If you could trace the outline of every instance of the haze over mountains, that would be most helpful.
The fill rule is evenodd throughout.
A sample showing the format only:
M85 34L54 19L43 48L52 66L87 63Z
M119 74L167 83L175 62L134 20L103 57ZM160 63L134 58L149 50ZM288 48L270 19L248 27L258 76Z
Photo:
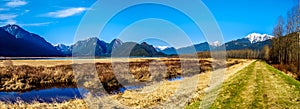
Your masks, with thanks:
M23 29L17 25L7 25L0 28L0 56L9 57L37 57L72 56L110 56L116 56L120 57L127 56L139 56L151 57L164 56L174 54L188 54L198 52L208 51L213 50L218 50L220 47L225 46L227 50L234 50L247 49L258 50L262 49L266 45L270 45L273 36L265 34L254 33L240 39L231 41L221 45L218 41L210 43L206 42L189 46L176 49L174 47L160 46L156 46L150 45L145 42L141 43L131 42L124 42L119 39L115 39L108 43L99 39L94 37L79 41L74 44L69 46L62 44L53 45L48 42L44 39L38 35L29 32Z

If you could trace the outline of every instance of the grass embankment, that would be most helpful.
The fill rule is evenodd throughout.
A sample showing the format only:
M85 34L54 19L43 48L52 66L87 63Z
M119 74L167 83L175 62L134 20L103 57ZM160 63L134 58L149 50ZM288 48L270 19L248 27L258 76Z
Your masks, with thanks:
M286 75L280 71L267 64L263 62L258 61L253 63L230 78L223 85L223 89L218 89L220 92L217 98L210 108L214 109L217 108L233 109L256 108L276 108L280 109L289 108L300 108L300 82ZM200 102L202 101L198 101L190 104L187 108L199 108Z

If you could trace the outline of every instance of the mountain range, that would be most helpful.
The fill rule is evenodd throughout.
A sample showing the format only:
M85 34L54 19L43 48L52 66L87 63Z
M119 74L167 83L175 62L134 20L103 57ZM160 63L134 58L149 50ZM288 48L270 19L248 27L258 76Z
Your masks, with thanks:
M228 50L241 50L245 49L258 50L262 50L265 45L271 45L272 40L271 39L275 36L268 35L266 34L252 33L243 38L235 40L230 41L224 44L220 44L218 41L210 43L206 42L189 46L176 49L177 48L171 47L166 47L165 45L164 49L160 49L161 52L169 55L170 54L189 54L197 52L203 52L208 51L219 50L225 47L227 51ZM158 47L157 49L159 49Z
M95 37L94 37L79 41L74 44L75 45L68 46L61 44L55 45L55 48L60 51L66 56L95 56L110 56L121 57L134 56L141 57L139 56L146 57L150 57L165 56L165 54L156 51L154 47L150 45L145 42L141 43L141 44L133 42L123 42L119 39L115 39L113 40L109 43L107 43Z
M236 40L231 41L221 45L218 41L210 43L206 42L185 47L179 48L170 47L166 46L154 46L149 44L145 42L141 43L131 42L124 42L119 39L115 39L108 43L99 39L95 37L87 38L89 39L79 41L74 44L69 46L62 44L52 45L39 35L29 32L17 25L7 25L0 28L0 56L9 57L41 57L80 56L108 56L125 57L123 56L151 57L164 56L174 54L188 54L198 52L208 51L212 50L216 50L223 46L225 46L227 50L234 50L247 49L258 50L262 49L266 45L270 45L273 36L265 34L254 33L250 34L243 38Z

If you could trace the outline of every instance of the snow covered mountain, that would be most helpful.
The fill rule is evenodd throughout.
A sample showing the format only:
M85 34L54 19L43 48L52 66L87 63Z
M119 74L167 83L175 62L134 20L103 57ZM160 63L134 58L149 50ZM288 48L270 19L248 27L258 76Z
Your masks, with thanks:
M253 33L251 34L250 34L243 38L227 42L228 43L225 43L226 50L239 50L246 49L257 50L261 50L265 45L269 45L270 47L271 43L271 39L275 36L272 36L267 34Z
M247 36L240 39L230 41L224 44L222 44L218 41L210 42L211 43L206 42L198 44L196 44L192 46L185 47L177 49L173 48L168 48L160 51L166 54L190 54L195 52L194 49L197 52L210 51L208 50L222 49L219 47L223 47L225 46L227 50L240 50L245 49L260 50L266 45L271 45L271 40L274 36L269 35L267 34L254 33L247 35ZM178 53L176 52L177 50L178 52ZM158 48L157 46L156 48ZM160 48L162 48L161 46Z
M269 35L267 34L253 33L248 35L244 38L246 38L252 43L262 42L273 38L274 36Z
M162 51L166 49L170 48L172 47L166 46L154 46L154 48L158 51Z
M208 44L211 46L217 47L222 45L219 41L215 41Z

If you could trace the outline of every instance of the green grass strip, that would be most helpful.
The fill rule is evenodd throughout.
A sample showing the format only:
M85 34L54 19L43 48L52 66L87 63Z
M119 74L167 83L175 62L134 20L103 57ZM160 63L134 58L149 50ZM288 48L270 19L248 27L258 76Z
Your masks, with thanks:
M221 89L217 99L216 99L214 104L210 107L214 109L217 108L230 108L235 107L236 103L238 102L242 102L239 95L243 90L247 90L245 89L245 85L248 83L248 79L250 79L251 78L247 75L251 75L252 72L253 74L254 65L255 67L255 62L254 62L245 68L237 72L234 77L229 78L227 82L224 82L223 86L222 86L223 88ZM195 109L199 108L200 104L201 104L201 100L199 100L186 107L186 109Z
M273 72L278 75L280 76L278 77L281 77L287 84L295 86L295 90L300 91L300 82L289 76L285 74L279 70L278 70L270 65L264 62L262 63L266 64L268 70Z

